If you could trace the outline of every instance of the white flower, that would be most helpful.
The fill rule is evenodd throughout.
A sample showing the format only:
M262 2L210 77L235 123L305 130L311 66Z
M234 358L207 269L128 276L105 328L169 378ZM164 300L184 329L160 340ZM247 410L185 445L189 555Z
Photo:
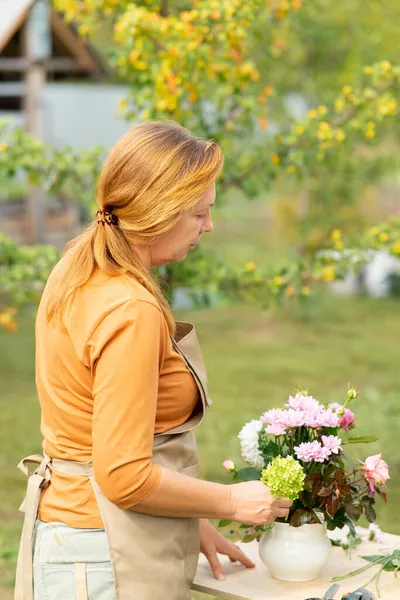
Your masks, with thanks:
M375 541L378 543L382 543L383 541L383 534L380 528L377 524L373 523L369 523L369 529L368 540L371 541Z
M242 457L247 463L256 468L262 468L266 465L263 458L260 454L259 447L259 434L264 424L259 420L252 420L243 427L238 436L241 445Z

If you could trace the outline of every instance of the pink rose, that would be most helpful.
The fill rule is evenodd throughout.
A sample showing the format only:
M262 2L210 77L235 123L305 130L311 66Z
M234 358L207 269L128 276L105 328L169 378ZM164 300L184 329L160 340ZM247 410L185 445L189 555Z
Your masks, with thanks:
M231 472L235 471L236 467L235 463L231 460L225 460L223 463L223 468L227 471L231 473Z
M384 485L389 478L388 464L382 459L382 453L368 457L363 465L363 469L371 491L374 492L374 482L380 485Z
M339 426L343 428L345 431L349 431L351 425L353 425L355 421L355 416L353 412L346 408L344 410L344 414L340 417L339 422Z

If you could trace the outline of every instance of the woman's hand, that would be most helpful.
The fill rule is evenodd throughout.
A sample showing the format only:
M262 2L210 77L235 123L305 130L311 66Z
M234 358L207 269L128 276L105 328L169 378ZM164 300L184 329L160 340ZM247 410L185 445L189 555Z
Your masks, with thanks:
M289 508L294 503L290 500L284 499L275 499L271 494L269 488L264 485L261 481L250 481L231 485L230 484L232 513L230 517L233 520L244 524L255 525L263 525L271 522L277 517L287 517L289 512Z
M233 563L237 561L249 568L254 568L255 564L234 544L223 537L212 525L207 519L200 519L200 550L207 558L215 578L219 580L225 579L222 567L218 558L217 554L222 554L228 556Z

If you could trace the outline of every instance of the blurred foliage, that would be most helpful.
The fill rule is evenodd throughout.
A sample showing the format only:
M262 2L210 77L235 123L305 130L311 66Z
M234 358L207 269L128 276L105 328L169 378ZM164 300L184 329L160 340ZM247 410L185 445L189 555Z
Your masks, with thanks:
M343 279L351 269L356 272L379 250L384 250L395 256L400 256L400 219L393 220L371 228L359 238L355 248L348 246L340 229L336 229L331 232L330 240L326 247L317 252L295 258L285 265L275 266L257 265L251 261L242 267L234 268L219 260L213 251L197 248L193 253L193 260L182 263L172 263L160 270L159 274L166 285L166 291L172 302L174 289L188 289L195 306L209 306L215 298L236 302L255 302L266 308L274 304L281 305L294 299L302 303L312 295L314 286L319 283ZM0 233L0 327L11 332L17 328L17 308L37 304L50 271L59 259L59 252L51 246L26 246L18 245L5 235Z
M162 273L172 292L177 287L190 287L197 302L206 302L216 293L268 303L270 297L307 296L314 280L339 278L350 263L366 259L364 239L360 226L347 230L360 222L357 204L363 192L399 167L398 143L400 60L396 29L400 8L395 0L352 0L346 4L325 0L304 3L300 0L201 0L169 2L165 0L53 0L53 5L78 27L81 36L98 41L107 23L108 59L131 91L119 108L126 120L175 119L199 135L216 139L225 153L226 165L218 187L221 193L238 186L248 198L272 190L301 194L301 213L288 215L296 223L297 251L291 264L278 270L265 266L234 268L222 264L213 253L195 252L184 264L168 266ZM87 216L94 210L95 184L106 150L99 148L79 154L68 148L58 151L3 122L0 126L0 177L24 178L52 193L67 188L79 201ZM340 257L329 265L318 250L331 247L331 232L342 228L347 236L347 254L343 239L336 240ZM393 251L399 239L398 224L387 223L390 244L378 242ZM8 286L7 293L13 305L21 303ZM26 255L17 253L17 263ZM332 267L335 277L326 275Z
M20 245L16 244L7 236L0 232L0 327L10 332L14 331L17 327L16 318L17 309L26 305L36 305L40 299L44 285L51 270L59 258L59 253L54 247L38 245L34 246Z

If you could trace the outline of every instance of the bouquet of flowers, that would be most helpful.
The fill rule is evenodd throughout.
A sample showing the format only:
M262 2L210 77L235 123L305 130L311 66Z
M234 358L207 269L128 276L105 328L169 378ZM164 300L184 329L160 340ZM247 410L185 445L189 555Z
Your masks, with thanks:
M370 456L353 468L347 470L345 465L346 457L343 449L346 444L373 442L378 439L372 436L354 437L351 433L356 426L354 413L347 407L358 395L357 389L349 389L344 404L333 403L325 406L309 395L307 391L300 391L294 397L290 396L284 408L273 409L266 412L257 420L253 420L244 426L238 436L241 446L242 458L250 466L238 469L232 460L224 461L224 468L233 474L234 481L261 480L276 498L284 497L294 500L287 519L291 526L298 527L307 523L325 523L329 530L348 526L351 534L356 535L354 523L364 514L369 522L374 523L376 516L374 508L376 493L386 502L386 494L382 489L389 477L388 466L380 454ZM253 527L241 541L250 541L262 533L263 527ZM276 520L285 522L285 518ZM219 524L226 525L227 521Z

